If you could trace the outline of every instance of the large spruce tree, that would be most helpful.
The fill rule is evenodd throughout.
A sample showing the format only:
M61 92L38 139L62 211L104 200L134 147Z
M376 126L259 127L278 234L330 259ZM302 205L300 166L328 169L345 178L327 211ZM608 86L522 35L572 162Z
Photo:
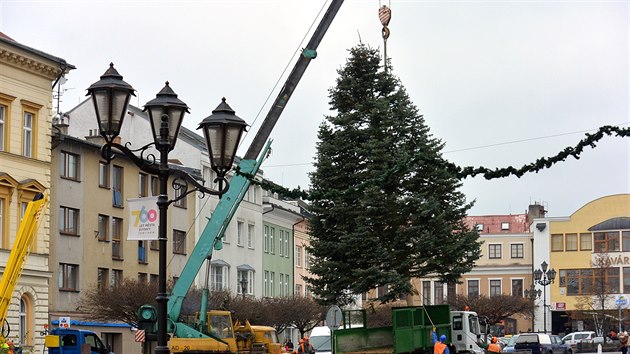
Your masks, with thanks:
M315 170L311 175L312 218L311 223L312 241L310 251L314 258L310 269L314 276L308 279L314 293L325 303L347 304L353 296L381 286L389 288L387 294L378 298L384 303L418 292L411 285L411 278L432 275L445 282L457 281L461 274L469 271L480 255L479 234L465 225L464 220L467 210L473 205L466 203L465 196L457 190L462 184L455 174L446 168L441 152L443 143L431 135L428 127L397 78L382 68L379 51L361 44L351 49L346 65L337 71L339 76L329 95L333 115L327 117L319 129Z

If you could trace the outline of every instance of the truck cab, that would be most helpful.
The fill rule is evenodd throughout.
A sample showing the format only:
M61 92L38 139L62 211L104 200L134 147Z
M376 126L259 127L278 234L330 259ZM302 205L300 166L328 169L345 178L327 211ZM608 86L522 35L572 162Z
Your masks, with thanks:
M477 314L471 311L451 311L452 337L452 343L456 348L456 352L459 353L465 352L479 354L483 353L483 349L479 346L478 342L482 340L481 337L483 334Z
M82 348L89 348L90 354L113 354L110 350L101 340L96 333L88 330L72 329L64 329L59 328L51 330L51 334L46 336L45 341L46 346L49 350L49 354L82 354Z

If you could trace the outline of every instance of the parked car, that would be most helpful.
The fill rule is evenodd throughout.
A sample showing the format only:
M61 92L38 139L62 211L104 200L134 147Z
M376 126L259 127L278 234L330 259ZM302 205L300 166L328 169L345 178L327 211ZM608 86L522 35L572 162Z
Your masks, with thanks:
M562 339L559 336L541 333L521 333L515 342L514 349L515 353L522 352L531 352L531 354L573 354L573 349L568 345L563 343Z
M507 353L513 353L514 351L514 347L516 340L519 336L519 334L515 334L510 337L506 344L502 349L502 352Z
M575 332L568 334L561 339L566 344L570 345L573 350L575 351L577 344L582 343L604 343L604 337L597 337L595 331L583 331L579 332Z

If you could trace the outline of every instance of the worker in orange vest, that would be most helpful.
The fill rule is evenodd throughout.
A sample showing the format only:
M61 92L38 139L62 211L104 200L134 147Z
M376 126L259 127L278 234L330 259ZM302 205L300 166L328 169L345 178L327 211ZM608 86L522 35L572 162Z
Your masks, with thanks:
M432 332L432 336L434 347L434 354L450 354L450 352L447 344L445 344L446 338L446 337L443 333L440 337L438 341L438 339L435 327L434 327Z
M493 336L491 340L491 342L488 346L487 351L490 353L500 353L501 351L501 347L499 346L497 337Z

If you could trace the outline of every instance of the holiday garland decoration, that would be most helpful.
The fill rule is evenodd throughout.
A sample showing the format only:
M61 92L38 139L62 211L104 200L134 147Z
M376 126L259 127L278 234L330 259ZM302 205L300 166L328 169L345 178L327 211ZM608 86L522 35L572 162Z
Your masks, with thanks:
M503 168L490 169L485 167L472 167L470 166L462 168L452 163L446 161L442 161L450 171L455 172L459 179L464 179L468 177L474 177L478 175L482 175L487 179L503 178L512 175L520 178L526 173L537 172L543 169L548 168L557 163L566 160L570 155L578 160L585 147L595 148L598 141L602 139L605 135L611 136L626 137L630 137L630 128L623 128L608 125L600 127L596 133L592 134L586 133L586 137L579 142L575 147L567 147L556 155L552 157L542 157L531 163L518 168L510 166ZM290 199L298 199L309 200L310 196L309 192L300 188L290 190L265 180L257 181L254 175L242 172L237 168L236 173L249 179L252 184L259 185L264 189L278 194Z

